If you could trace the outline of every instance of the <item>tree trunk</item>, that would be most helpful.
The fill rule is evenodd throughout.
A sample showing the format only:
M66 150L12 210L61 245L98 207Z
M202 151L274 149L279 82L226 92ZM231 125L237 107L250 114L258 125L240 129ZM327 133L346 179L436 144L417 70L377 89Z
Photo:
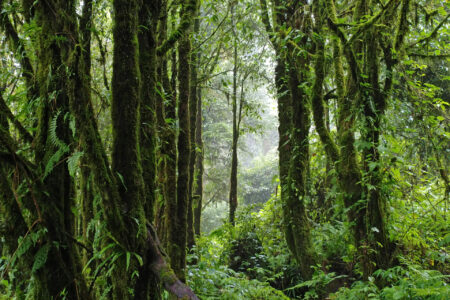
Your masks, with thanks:
M238 205L237 196L237 173L238 163L237 148L239 136L238 125L237 98L237 88L238 66L238 58L237 39L236 26L234 18L234 3L231 6L231 17L233 37L233 48L234 52L233 61L234 64L233 69L232 101L232 125L232 145L231 152L232 150L231 165L230 183L229 204L229 222L235 227L235 218L236 210Z
M179 85L178 110L179 129L178 142L178 157L177 200L175 229L169 237L169 251L173 268L180 280L185 282L186 253L187 241L187 220L189 196L188 194L189 188L189 176L190 146L190 124L189 105L190 97L189 93L190 85L190 59L191 45L188 29L179 42L178 51L179 59L178 63L179 69L178 79ZM183 7L184 11L188 8Z
M38 127L34 143L36 151L36 160L44 175L43 185L35 184L33 193L39 207L38 217L48 232L42 240L39 251L46 254L45 264L35 272L33 277L34 288L32 294L37 299L57 297L65 290L67 294L74 298L78 295L89 300L87 285L81 275L82 268L77 246L74 242L75 230L75 217L71 210L74 205L74 184L65 163L59 164L59 160L69 153L73 140L71 131L69 127L69 120L65 117L69 110L69 101L66 86L69 76L65 66L71 52L76 44L68 38L66 33L76 29L75 1L55 1L39 2L36 6L36 22L41 29L39 39L38 71L37 78L39 83L41 100L38 116ZM59 18L60 14L67 17Z
M300 62L300 64L295 70L291 65L289 75L289 82L292 100L292 106L293 110L292 121L291 141L292 149L289 172L289 193L284 208L284 217L289 227L289 232L292 232L292 243L288 244L298 263L303 279L310 279L312 275L311 265L314 265L315 257L312 246L310 231L310 226L306 211L306 197L307 193L306 184L307 171L309 164L309 133L310 123L306 97L303 91L299 88L301 81L298 77L303 77L300 70L305 70L305 62Z
M140 137L141 81L141 75L139 67L138 18L139 5L137 0L130 1L120 0L114 0L115 24L113 30L114 45L113 62L112 93L112 105L111 109L113 133L112 160L112 170L114 175L118 177L118 189L120 197L120 204L124 213L123 219L126 227L119 229L126 233L125 240L119 240L124 248L122 251L141 253L145 253L147 235L145 205L145 187L142 175L143 171L141 161ZM123 254L116 262L112 278L114 299L126 299L130 297L128 289L134 287L135 281L131 277L131 271L138 269L137 260L126 261ZM145 76L151 76L151 71L146 70ZM150 173L154 174L154 170L146 170ZM153 101L153 99L146 99L146 101ZM145 151L154 151L152 148ZM119 233L114 232L113 236Z
M142 200L145 212L145 218L151 223L155 220L156 184L156 127L157 121L155 111L156 113L157 63L156 49L157 47L157 27L161 5L160 1L148 0L144 0L140 9L138 38L139 46L139 70L141 74L140 99L140 136L139 144L142 166L142 174L144 186L144 192ZM159 289L158 280L148 267L148 263L153 259L150 252L147 250L142 258L144 263L139 270L140 275L135 288L135 299L145 299L158 297L160 293Z
M203 188L203 176L204 170L203 157L204 159L203 151L204 151L202 135L202 99L201 90L199 87L197 97L198 97L197 104L196 129L196 137L195 141L197 149L198 149L196 157L195 175L196 177L195 184L194 197L194 228L196 236L200 236L201 232L201 216L202 210Z
M190 143L191 147L190 151L189 172L188 195L189 199L188 201L187 224L187 240L188 248L190 249L195 245L194 222L194 216L193 212L194 206L193 193L195 176L194 175L196 158L197 154L196 135L197 127L196 129L197 106L198 99L197 94L198 84L197 73L198 63L200 56L199 50L191 53L190 76L189 112L190 114ZM195 36L198 32L200 27L200 20L197 16L198 9L195 10L195 19L193 29L193 36L195 41Z

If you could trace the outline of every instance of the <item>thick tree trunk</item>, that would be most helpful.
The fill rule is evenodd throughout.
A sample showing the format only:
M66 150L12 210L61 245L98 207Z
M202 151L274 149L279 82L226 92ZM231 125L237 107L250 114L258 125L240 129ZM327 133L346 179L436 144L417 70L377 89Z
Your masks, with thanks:
M314 265L315 257L312 246L309 221L306 211L306 183L307 171L309 164L309 130L310 126L309 113L307 106L306 96L299 86L301 85L298 72L303 72L290 67L289 78L290 91L293 111L292 120L291 143L292 149L289 172L289 195L284 207L284 216L287 220L290 232L292 232L292 243L288 244L297 261L301 272L304 279L309 279L312 275L311 265ZM305 66L304 62L296 68L303 71Z
M40 246L40 251L46 252L47 258L44 265L34 273L34 282L33 297L40 299L57 297L65 290L67 294L74 298L78 295L89 300L87 287L81 273L82 268L77 246L74 242L75 230L75 217L71 210L74 205L74 185L66 164L59 164L59 160L69 153L73 140L68 119L64 118L68 111L69 100L65 84L70 74L66 72L65 64L75 45L67 36L67 32L75 31L76 25L75 1L56 1L39 2L36 6L36 22L40 27L38 65L37 79L39 83L41 100L38 117L38 128L34 143L36 151L36 160L44 175L43 186L35 186L34 195L39 207L41 223L48 231Z
M140 128L140 146L142 162L144 184L145 188L144 192L146 217L151 221L154 219L154 211L156 192L156 159L155 155L156 143L156 95L156 85L157 81L156 72L157 61L156 52L157 43L156 38L158 21L160 9L160 1L145 0L140 10L139 19L139 32L138 36L139 46L139 65L142 79L141 84L141 98L140 113L141 119Z
M190 122L189 107L190 69L190 57L191 45L188 30L179 42L178 51L179 59L178 63L179 67L179 73L178 77L179 85L178 110L179 129L178 142L178 156L177 201L175 231L170 234L169 241L169 251L171 258L171 262L174 269L180 280L185 281L186 254L187 240L187 219L189 199L188 193L189 189L189 176L190 144Z
M142 200L145 212L145 218L151 223L155 220L156 184L156 129L157 121L155 111L156 111L157 65L157 58L156 53L157 43L156 39L158 22L161 5L160 1L148 0L144 0L140 9L139 18L139 30L138 34L139 50L139 69L141 74L140 107L140 139L139 143L142 166L142 175L144 183L144 192ZM140 275L135 288L135 299L145 299L159 297L160 292L159 289L158 280L148 267L148 263L153 259L148 250L143 257L144 264L139 271Z
M141 75L139 64L138 23L139 1L134 1L114 0L115 24L113 31L114 44L112 88L112 108L111 106L113 134L112 159L112 171L119 179L118 187L120 198L120 204L124 213L125 228L119 229L126 232L126 240L119 240L127 252L145 253L147 235L145 205L145 186L142 175L143 171L141 161L140 137L141 133L140 120L141 100ZM126 299L130 297L128 289L134 286L136 278L132 279L131 273L138 268L138 261L134 259L127 263L125 255L122 255L116 262L112 278L114 299ZM145 76L151 76L152 70L145 69ZM146 106L154 99L146 98ZM154 176L154 170L150 168L146 170ZM146 136L146 138L152 139L154 135ZM154 169L154 163L146 161L151 164ZM151 53L144 53L143 55L151 55ZM145 116L154 121L149 115ZM147 155L144 159L151 159ZM152 148L145 151L154 151ZM145 136L148 128L145 128ZM113 232L113 236L119 233Z
M377 48L378 44L375 30L370 30L367 35L368 52L367 55L369 74L369 80L372 89L370 95L363 104L365 123L365 134L364 138L371 146L363 151L363 156L364 178L366 183L367 207L367 229L368 243L371 249L369 257L371 262L375 262L375 265L369 264L370 269L366 270L367 275L371 274L377 268L387 269L390 266L393 246L388 237L386 222L386 199L381 193L383 176L381 168L380 154L378 149L381 132L381 119L386 107L386 101L385 97L382 93L379 81L379 68Z

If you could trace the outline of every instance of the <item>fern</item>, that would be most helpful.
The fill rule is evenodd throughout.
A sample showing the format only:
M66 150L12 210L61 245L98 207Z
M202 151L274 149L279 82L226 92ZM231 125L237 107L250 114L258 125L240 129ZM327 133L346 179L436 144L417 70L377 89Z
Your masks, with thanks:
M61 112L62 111L58 111L52 119L49 126L49 138L51 143L65 153L69 152L70 148L70 147L61 140L58 137L56 131L58 118Z
M44 179L51 173L55 165L59 162L61 158L64 154L66 152L64 152L60 149L58 149L50 158L45 167L44 175Z
M80 160L84 153L83 151L76 151L67 159L68 169L70 176L74 177L75 174L78 169L78 164Z
M70 148L65 142L58 138L56 130L57 130L57 124L58 118L61 112L62 111L58 111L54 116L50 122L49 127L49 140L51 144L57 148L56 152L52 155L45 166L44 177L45 178L50 174L55 166L60 160L62 156L70 151Z
M47 261L48 253L50 249L50 244L47 243L39 249L35 256L34 263L33 262L32 272L34 273L40 269L45 263Z

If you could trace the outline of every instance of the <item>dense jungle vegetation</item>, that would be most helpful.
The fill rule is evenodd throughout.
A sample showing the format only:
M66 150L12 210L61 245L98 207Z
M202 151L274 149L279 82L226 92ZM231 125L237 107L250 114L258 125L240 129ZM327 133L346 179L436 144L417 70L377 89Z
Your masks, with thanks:
M237 299L450 299L449 145L450 55L449 20L449 0L23 0L0 0L0 299Z

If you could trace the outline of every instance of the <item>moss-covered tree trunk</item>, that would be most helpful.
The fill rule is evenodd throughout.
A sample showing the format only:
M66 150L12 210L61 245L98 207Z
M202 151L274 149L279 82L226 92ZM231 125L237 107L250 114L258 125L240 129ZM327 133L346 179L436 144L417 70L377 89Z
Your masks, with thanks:
M197 105L196 128L196 136L195 141L197 149L195 172L196 179L195 180L195 186L193 198L194 203L193 207L194 211L194 227L195 235L200 236L201 232L201 216L202 210L203 188L203 176L204 170L203 157L204 159L203 151L204 151L202 135L202 98L201 89L199 88L197 92L197 98L198 96Z
M177 165L178 169L177 188L176 229L172 235L171 244L169 247L171 255L173 268L178 275L183 281L185 277L187 234L187 220L189 196L188 194L189 188L189 176L190 144L189 94L190 82L190 51L191 47L190 43L189 34L185 33L184 37L179 41L178 51L179 59L178 63L179 67L178 79L179 83L178 110L179 129L178 140L178 161Z
M20 203L16 197L14 190L17 186L17 182L13 183L21 173L18 168L13 156L11 159L1 156L0 161L0 234L4 239L2 244L1 255L6 256L12 256L12 260L19 246L18 237L24 236L28 230L27 224L22 214ZM30 253L26 253L21 256L15 258L12 264L18 271L10 284L16 287L16 297L20 299L24 298L24 294L26 287L26 275L30 272L33 261L33 257ZM6 144L3 140L4 137L9 136L9 129L8 119L6 113L0 109L0 151L3 154L8 151ZM0 91L0 101L3 106L7 106L3 98L2 91Z
M310 230L310 226L306 211L306 200L307 192L306 188L307 172L309 164L309 130L310 126L309 113L307 106L307 99L305 94L299 86L302 84L298 77L303 77L297 69L293 69L291 65L289 77L289 82L292 99L292 121L291 142L292 148L289 171L289 194L284 209L284 217L290 221L286 226L291 234L291 242L288 244L298 263L302 274L302 277L306 279L311 277L312 273L311 265L314 265L315 257L312 246ZM305 65L301 63L302 65L298 66L299 70L304 70Z
M173 242L172 236L176 234L176 227L177 218L174 214L177 210L177 161L178 157L177 152L177 142L176 117L177 95L176 81L178 76L177 59L176 51L173 51L172 55L171 80L171 87L170 92L168 95L169 99L166 102L165 109L167 126L165 130L165 138L163 141L164 152L166 155L166 183L165 218L167 233L167 248L170 254L170 243Z
M93 176L87 164L86 158L82 155L80 166L80 176L79 199L82 212L80 218L81 226L81 235L83 239L83 243L86 245L90 245L93 240L93 232L89 233L89 224L94 216L94 187ZM80 34L83 45L82 47L84 52L84 74L80 75L85 77L85 84L87 85L86 89L91 89L91 37L93 22L92 23L93 13L93 0L89 0L84 3L82 14L80 21ZM87 263L89 259L87 251L83 251L83 264ZM88 95L90 98L90 93Z
M188 201L187 224L187 240L188 248L190 249L195 245L194 222L194 195L195 169L195 165L197 154L196 135L197 127L196 129L197 103L199 100L197 96L198 83L197 72L200 55L198 48L197 50L191 52L190 75L190 94L189 103L190 125L190 142L191 146L190 151L189 172L188 195L189 199ZM195 17L192 36L194 48L197 44L195 40L200 27L200 20L197 16L198 12L198 7L195 11L194 16Z
M69 296L74 298L78 295L89 298L87 287L81 273L82 268L77 246L74 242L75 230L75 217L72 211L74 204L74 184L68 170L67 164L58 162L64 157L68 155L72 147L73 140L68 118L69 102L66 86L69 74L64 67L75 44L68 34L76 30L75 1L54 1L38 2L35 8L35 20L40 29L39 41L38 70L37 79L39 83L41 101L38 114L38 127L34 142L36 155L35 159L40 170L44 174L43 185L35 188L34 194L39 207L38 217L47 231L40 246L40 251L46 255L45 264L34 273L33 280L34 288L31 294L37 299L48 299L52 297L57 298L64 290Z
M186 254L187 240L187 218L189 206L189 167L191 146L190 139L190 116L189 112L190 90L190 66L191 46L189 25L183 33L178 43L178 88L179 92L178 97L178 118L179 122L178 145L178 157L177 166L178 170L177 185L177 201L176 210L171 212L176 218L172 227L173 231L169 233L169 254L171 258L171 263L176 273L180 280L185 281ZM181 15L182 20L188 19L192 22L193 13L197 4L196 1L186 1L183 5Z
M139 68L141 75L140 106L140 139L139 144L142 166L144 186L144 193L141 200L144 206L145 214L146 219L151 223L154 221L155 215L156 187L157 189L156 174L156 129L157 121L156 117L157 59L156 51L157 45L157 30L158 22L161 6L161 1L144 0L140 9L139 16L139 30L138 34L139 48ZM146 251L143 257L144 265L140 269L140 275L136 286L135 295L136 299L156 298L159 294L158 280L147 265L151 259L151 252Z
M158 233L158 234L164 246L167 240L166 216L165 212L168 199L167 186L167 172L166 172L168 157L168 149L170 142L168 141L168 137L170 128L166 119L167 111L166 113L165 103L169 102L171 95L171 91L170 82L168 74L167 57L167 53L157 57L157 67L156 106L155 104L157 123L158 147L159 151L157 154L157 181L159 194L156 200L155 223ZM166 39L167 35L167 1L162 1L160 9L160 19L158 25L158 33L157 40L159 45Z
M156 90L157 76L156 72L157 62L156 50L157 46L157 27L161 4L160 1L150 1L144 0L139 15L139 32L138 36L139 44L139 65L142 79L141 88L141 99L140 112L141 120L140 143L143 171L144 186L145 186L144 196L146 215L151 222L154 217L154 211L156 192L156 160L155 156L156 144Z
M307 13L299 14L304 8L305 2L286 3L282 1L274 1L274 25L270 24L266 0L260 0L261 6L263 11L262 18L277 55L277 64L275 68L275 83L277 90L279 122L279 168L281 192L281 199L283 210L283 221L286 241L291 252L299 264L302 275L305 279L311 277L312 273L310 266L314 264L315 256L312 248L309 221L307 217L305 204L307 195L306 182L309 166L309 131L310 123L307 96L300 86L306 78L304 74L307 64L306 58L294 55L294 50L291 46L283 47L280 43L280 39L285 39L283 27L290 25L299 30L307 31ZM300 47L304 47L306 42L304 37L300 42Z
M114 43L112 89L112 105L111 110L112 116L113 136L112 159L112 171L119 180L118 190L120 197L120 204L124 213L123 219L126 227L119 229L127 232L125 240L119 240L124 251L141 253L144 257L147 234L145 207L145 185L143 181L140 142L141 132L140 119L141 99L141 74L139 66L138 19L139 1L114 0L114 6L115 16L113 32ZM137 269L137 261L133 259L129 267L124 255L117 260L112 281L114 289L113 298L118 299L126 299L130 297L128 289L134 286L130 271ZM146 75L151 77L151 71L146 69ZM146 104L154 100L146 98ZM150 169L146 171L154 174L154 170ZM152 135L145 138L152 139ZM154 151L152 148L145 151ZM112 232L114 236L119 233ZM146 156L145 159L152 159Z
M241 109L238 109L238 102L237 95L239 71L238 50L238 40L234 8L236 4L234 2L231 6L231 17L233 41L233 77L231 98L232 104L232 134L231 157L230 187L229 198L229 222L235 227L235 216L238 204L237 193L237 183L238 161L238 157L237 150L240 132L239 127L241 116ZM242 106L242 98L240 104Z

